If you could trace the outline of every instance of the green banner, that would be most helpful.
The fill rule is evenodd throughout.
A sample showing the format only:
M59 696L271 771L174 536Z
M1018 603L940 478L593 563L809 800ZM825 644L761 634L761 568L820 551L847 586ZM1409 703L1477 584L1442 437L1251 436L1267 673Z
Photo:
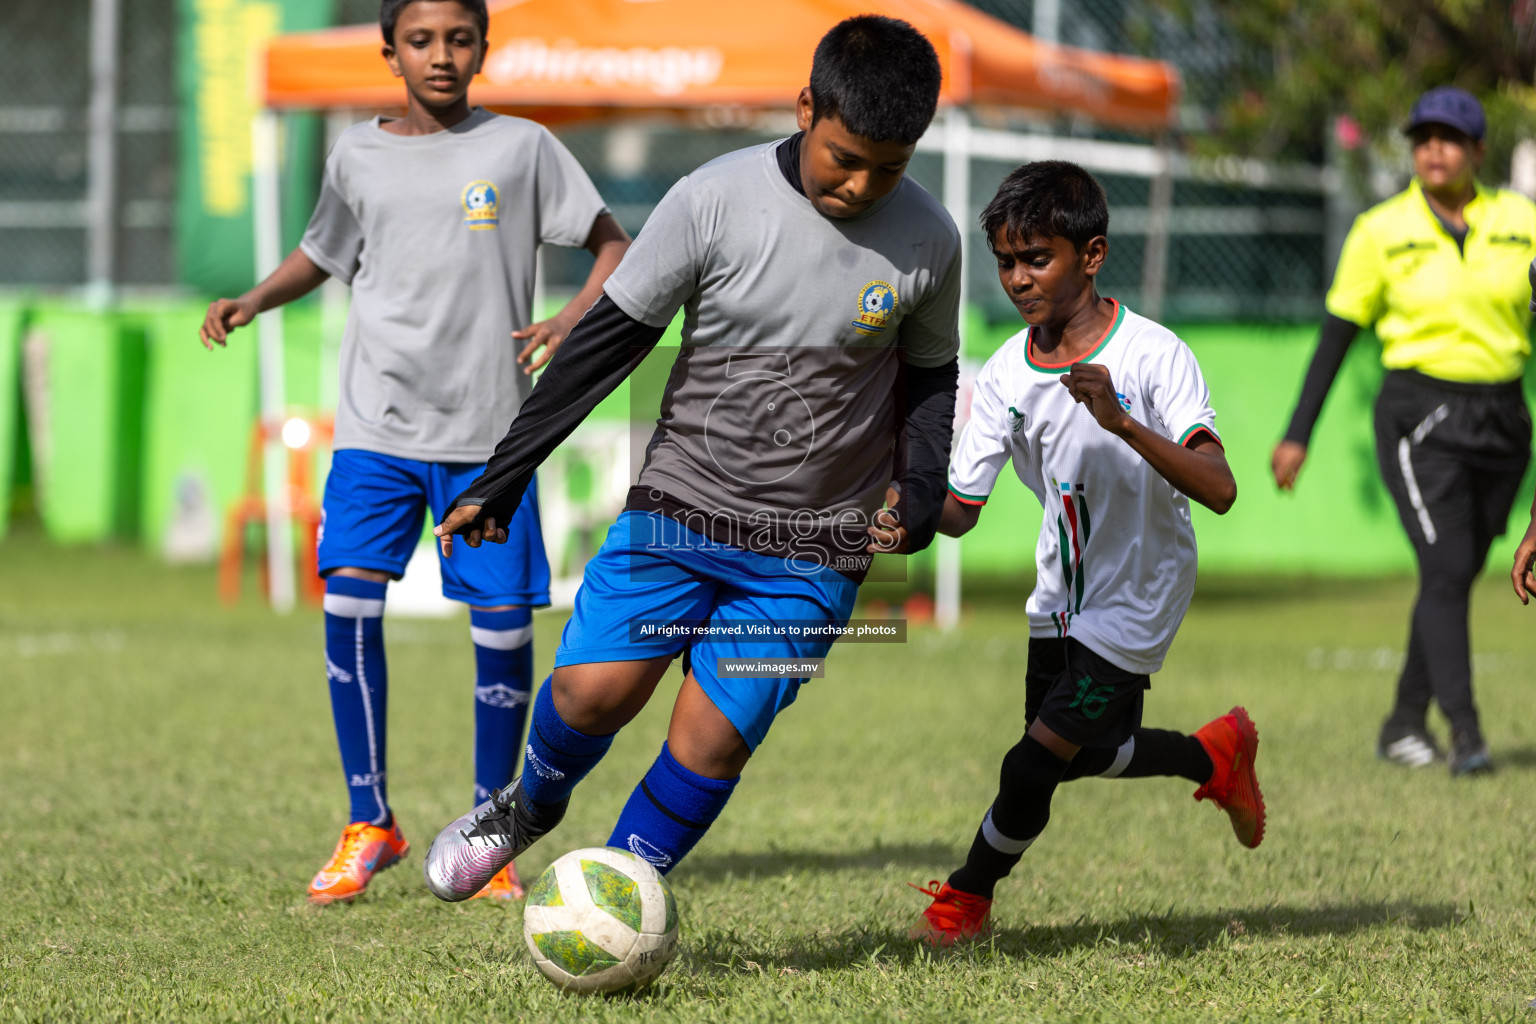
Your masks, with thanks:
M324 28L332 23L334 0L178 0L179 175L176 214L176 246L179 280L206 293L233 296L253 286L255 277L251 177L252 160L251 121L260 104L255 85L260 81L259 59L268 40L281 32ZM321 140L319 119L312 115L285 115L281 137L283 176L281 201L284 251L296 244L313 206Z

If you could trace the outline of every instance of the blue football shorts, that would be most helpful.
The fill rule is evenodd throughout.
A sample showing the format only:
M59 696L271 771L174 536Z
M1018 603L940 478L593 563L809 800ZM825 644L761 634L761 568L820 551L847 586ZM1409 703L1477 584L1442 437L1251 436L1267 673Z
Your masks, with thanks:
M815 626L845 626L853 608L859 585L836 571L795 563L806 572L791 571L785 561L713 541L670 518L650 512L627 511L618 518L597 554L589 561L555 659L556 666L651 659L683 653L698 684L754 751L763 740L777 714L794 702L804 678L721 677L716 666L720 658L820 659L826 656L835 638ZM652 627L665 624L706 625L698 633L651 635ZM779 625L772 638L753 638L746 625ZM785 636L782 627L789 622L801 626L807 637Z
M325 487L318 551L318 572L323 576L342 566L382 571L399 580L423 536L424 514L430 508L434 523L440 522L452 500L483 472L484 463L442 463L408 459L357 449L335 451ZM516 514L507 526L508 540L503 544L484 543L477 549L457 541L451 558L440 558L444 597L478 606L515 605L541 607L549 604L550 572L543 543L535 484L530 485Z

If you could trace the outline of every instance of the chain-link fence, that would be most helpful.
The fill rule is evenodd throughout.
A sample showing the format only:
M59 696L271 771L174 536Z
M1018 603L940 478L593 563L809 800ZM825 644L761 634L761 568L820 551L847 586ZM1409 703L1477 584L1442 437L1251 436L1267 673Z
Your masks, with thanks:
M1185 178L1174 182L1162 316L1168 320L1295 319L1317 316L1326 273L1326 196L1319 190L1282 190ZM702 131L664 122L575 128L560 135L589 173L627 230L637 231L652 207L679 177L718 155L792 132L788 117L766 117L747 129ZM1152 220L1151 179L1099 171L1111 209L1111 257L1100 279L1104 292L1142 308L1146 234ZM971 233L967 273L971 300L995 320L1016 315L1002 295L975 226L981 210L1014 163L974 157L970 187L971 210L963 229ZM548 281L554 290L573 290L591 263L582 252L554 251L547 255ZM943 194L943 160L936 154L918 153L910 165L909 174L937 197ZM1215 169L1202 177L1217 178Z
M78 285L87 278L90 0L7 0L2 14L8 55L0 70L0 287ZM1327 270L1327 208L1324 194L1227 184L1208 174L1175 181L1163 311L1166 319L1285 318L1314 315ZM176 170L176 12L173 0L123 0L119 87L116 269L120 284L173 285L176 273L171 226ZM975 5L1028 30L1035 29L1071 45L1161 56L1177 62L1186 80L1185 126L1198 128L1203 102L1217 97L1233 45L1213 19L1173 20L1150 0L975 0ZM630 231L638 230L652 206L678 177L714 156L792 131L787 116L770 115L723 127L706 119L571 128L560 132ZM1149 178L1100 172L1111 201L1112 257L1102 279L1107 292L1140 303L1146 229L1153 218ZM589 266L584 253L553 252L546 265L551 291L573 290ZM1010 163L979 158L973 163L971 224ZM973 300L1003 316L989 261L973 252L970 267ZM924 152L913 161L912 175L937 195L942 190L942 159ZM336 0L338 23L376 21L378 0ZM1063 122L1055 128L1065 134L1094 135L1093 127Z
M0 6L5 58L0 64L0 286L82 284L86 279L91 7L89 0L7 0ZM175 14L171 0L122 0L119 81L116 267L120 283L164 286L173 280L171 221L175 182Z

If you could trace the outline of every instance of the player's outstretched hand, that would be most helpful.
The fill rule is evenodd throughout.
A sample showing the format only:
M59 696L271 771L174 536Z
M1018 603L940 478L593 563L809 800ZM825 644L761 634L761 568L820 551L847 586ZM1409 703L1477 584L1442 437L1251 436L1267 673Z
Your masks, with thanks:
M906 527L899 524L897 513L893 509L887 508L876 513L873 525L867 528L867 532L871 539L866 548L866 552L872 554L907 554L908 533ZM897 492L888 492L888 497L892 494Z
M258 312L252 304L240 301L220 298L211 303L205 316L205 320L199 331L200 340L206 349L211 351L214 346L225 347L229 332L235 328L247 325L254 319Z
M1511 572L1511 577L1515 592L1522 604L1529 604L1530 598L1536 595L1536 516L1533 516L1532 524L1527 530L1516 552Z
M556 316L511 333L514 339L527 341L517 357L518 363L524 366L524 374L531 374L544 365L551 359L573 326L563 316Z
M1277 486L1282 490L1288 491L1293 489L1298 474L1307 456L1307 447L1295 441L1283 440L1273 450L1271 464L1272 472Z
M1078 362L1071 365L1069 372L1061 376L1061 382L1069 391L1076 402L1086 405L1098 423L1105 429L1117 434L1123 434L1130 424L1130 418L1121 404L1107 367L1100 364Z
M443 557L451 557L454 534L464 530L465 541L472 548L478 548L483 541L503 544L507 539L507 530L499 527L494 517L487 517L481 525L475 525L483 506L466 504L451 510L442 523L434 528L434 533L439 539Z

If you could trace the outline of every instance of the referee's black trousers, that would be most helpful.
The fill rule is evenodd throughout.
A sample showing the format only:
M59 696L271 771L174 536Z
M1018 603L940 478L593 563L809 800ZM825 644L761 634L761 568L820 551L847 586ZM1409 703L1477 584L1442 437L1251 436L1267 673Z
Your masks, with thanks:
M1419 591L1412 618L1406 659L1389 725L1402 729L1423 728L1431 696L1437 701L1456 735L1482 740L1472 689L1469 634L1469 595L1494 539L1503 533L1529 458L1533 425L1518 382L1494 385L1446 382L1410 370L1389 371L1374 408L1378 464L1416 553L1419 570Z

